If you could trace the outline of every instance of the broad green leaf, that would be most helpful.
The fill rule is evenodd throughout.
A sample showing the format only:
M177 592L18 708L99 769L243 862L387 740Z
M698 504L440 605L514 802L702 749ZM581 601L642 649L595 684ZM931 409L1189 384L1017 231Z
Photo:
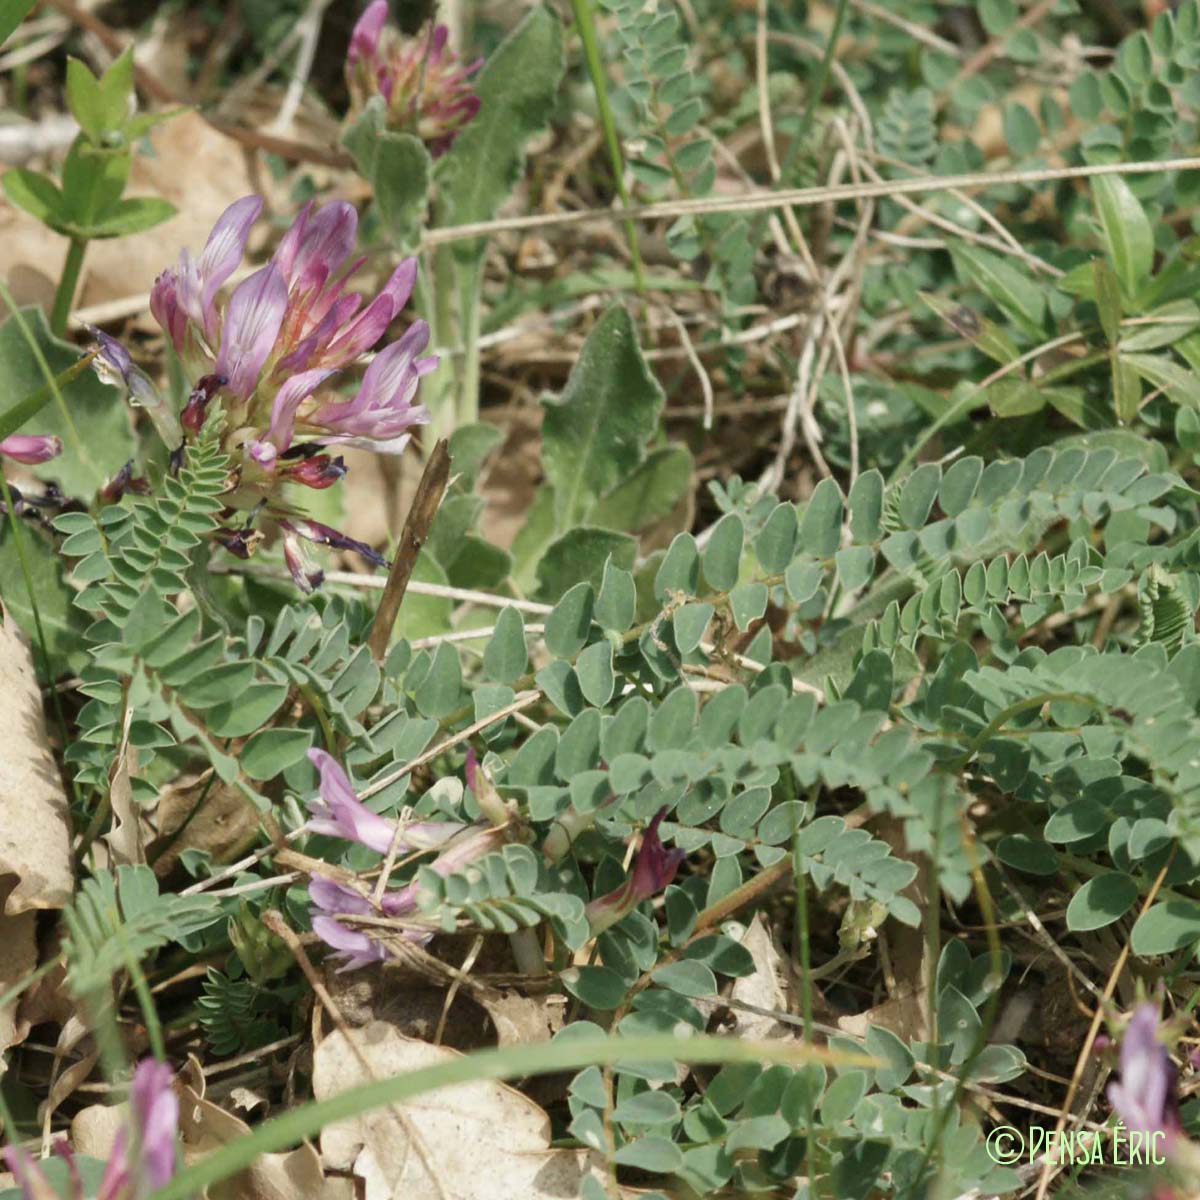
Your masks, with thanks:
M968 456L954 462L944 471L938 495L940 507L947 516L955 517L968 507L974 497L983 472L983 460L976 456Z
M1029 109L1019 102L1013 102L1005 105L1003 122L1004 136L1014 157L1024 157L1035 153L1040 143L1042 135L1040 125Z
M22 532L33 592L32 603L22 569L9 517L0 517L0 591L6 611L31 639L33 660L41 676L43 668L34 615L35 607L45 637L50 659L49 668L53 677L82 667L87 660L82 634L90 622L73 602L75 592L65 581L62 561L47 538L32 525L24 525Z
M1138 372L1140 376L1154 387L1162 389L1174 403L1200 409L1200 377L1165 355L1123 354L1120 359Z
M156 197L123 198L101 218L91 224L88 232L92 238L107 238L143 232L174 217L178 211L174 205L167 201Z
M1153 350L1180 342L1200 326L1200 309L1194 301L1185 299L1168 302L1145 314L1143 319L1146 323L1127 327L1120 340L1120 349L1124 352L1136 352Z
M605 564L600 591L595 604L593 617L604 629L619 632L627 630L633 623L636 612L636 586L632 575L610 561Z
M690 603L684 605L675 612L673 619L676 645L681 654L687 654L696 649L700 644L714 611L713 606L707 603Z
M102 143L106 129L105 106L99 82L82 60L68 56L66 72L66 92L68 105L72 114L87 137L98 146Z
M65 199L57 184L49 177L38 172L24 168L14 167L6 171L3 177L4 191L10 202L27 212L52 229L60 231L69 219Z
M1112 359L1112 374L1115 410L1119 421L1124 424L1130 424L1135 418L1142 399L1142 389L1141 380L1137 370L1120 355L1114 355Z
M1108 255L1114 270L1127 296L1134 296L1141 282L1150 274L1154 255L1154 239L1150 222L1140 202L1123 179L1116 175L1094 177L1091 184L1093 197Z
M569 968L561 973L560 978L564 986L586 1006L599 1011L610 1011L616 1009L626 997L627 988L623 979L612 968L601 966L581 966Z
M744 537L744 526L741 517L734 513L728 513L719 520L712 530L702 554L702 566L704 577L709 587L715 591L727 591L737 583Z
M525 641L524 624L520 611L514 607L505 607L497 619L493 634L484 652L483 669L488 678L509 685L527 670L528 664L528 654Z
M798 544L805 553L820 557L828 557L836 551L840 543L843 506L841 493L836 482L831 479L823 479L814 490L804 509L800 524Z
M609 640L602 640L587 647L580 653L575 664L575 672L580 688L586 701L597 708L604 706L612 697L615 685L615 678L612 664L613 648Z
M133 49L130 45L117 58L98 81L98 87L101 105L101 114L104 131L121 131L132 107L131 102L134 96L134 70Z
M37 0L0 0L0 46L2 46L30 12Z
M462 679L460 659L456 648L448 642L442 642L438 647L429 670L416 689L414 700L420 713L425 716L439 719L456 710L462 703Z
M308 730L276 728L260 730L251 737L239 753L238 758L242 770L251 778L257 780L270 780L301 759L312 743L312 735Z
M583 522L595 501L631 474L643 459L646 444L656 429L664 395L642 356L631 316L621 305L614 305L606 312L588 336L561 396L544 399L543 442L543 467L554 494L556 529L562 533Z
M241 691L236 698L215 706L205 714L205 725L209 733L222 738L245 737L260 729L279 708L287 697L288 689L286 685L270 683L255 683Z
M565 593L545 619L544 641L551 653L561 658L571 658L586 644L591 625L594 603L595 592L590 583L582 582L575 585Z
M1066 911L1067 928L1073 932L1095 930L1111 924L1126 914L1136 902L1139 894L1138 884L1132 877L1121 872L1106 872L1087 881L1073 896Z
M432 173L432 161L423 143L412 134L392 132L386 128L386 109L381 97L373 97L353 124L346 130L342 140L360 173L372 186L381 217L394 244L404 250L414 247L419 240L428 202Z
M882 533L881 523L883 504L884 484L882 474L876 469L872 469L859 475L851 489L847 501L850 512L850 524L852 535L857 542L870 542L878 540Z
M690 452L685 446L675 445L654 450L607 494L600 498L588 515L588 522L598 527L637 533L668 516L690 491L694 463Z
M553 602L578 582L590 582L595 588L600 584L606 561L611 557L615 566L627 571L632 568L636 554L636 542L629 535L587 527L581 527L569 531L551 544L537 565L537 595L542 601Z
M564 72L563 25L557 13L545 6L536 7L489 57L473 88L481 101L480 111L457 138L438 166L439 195L445 200L444 224L452 226L490 220L521 178L525 142L547 124ZM480 256L484 247L481 240L456 242L455 255L466 260Z
M62 455L32 469L41 479L56 481L69 496L90 499L133 455L135 446L128 408L118 391L104 384L90 371L86 371L61 388L62 405L54 398L19 429L21 433L58 435L64 446ZM45 359L51 373L56 374L78 363L78 347L52 336L40 309L23 309L20 321L11 316L0 328L0 396L12 398L25 396L47 386L45 377L20 325L22 321Z
M1092 261L1096 302L1102 328L1110 345L1115 345L1120 335L1120 324L1122 316L1122 306L1119 282L1112 268L1104 258L1098 258Z
M1180 897L1157 903L1139 917L1132 930L1131 941L1133 952L1143 957L1170 954L1184 947L1200 941L1200 903Z
M613 1120L621 1124L632 1125L653 1125L678 1119L681 1111L678 1101L668 1093L656 1090L648 1090L627 1098L619 1103L613 1113Z
M755 540L754 547L755 554L764 570L776 574L784 573L791 561L795 550L798 528L795 507L789 503L781 503L775 507Z
M1046 306L1045 294L1040 286L1021 269L1014 266L999 255L976 246L960 242L949 242L949 249L960 276L977 287L1028 334L1035 338L1043 337Z
M613 1157L615 1163L649 1172L668 1174L678 1171L683 1165L683 1154L679 1146L666 1138L655 1136L646 1136L626 1143L617 1150Z
M658 967L651 976L655 984L690 998L703 998L715 995L717 991L716 979L711 969L700 961L686 959Z
M688 596L695 596L699 589L700 559L695 540L689 533L680 533L673 541L661 563L655 579L654 590L655 597L661 601L676 592L681 592Z
M971 342L981 351L1002 364L1007 364L1019 357L1020 351L1007 333L993 322L964 305L956 304L941 296L922 292L921 297L954 331Z

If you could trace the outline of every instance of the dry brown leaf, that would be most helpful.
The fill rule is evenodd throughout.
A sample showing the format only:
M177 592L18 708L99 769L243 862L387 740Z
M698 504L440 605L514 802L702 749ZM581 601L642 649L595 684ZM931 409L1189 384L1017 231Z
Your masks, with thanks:
M239 856L257 836L259 813L237 788L218 780L209 783L211 769L199 775L184 776L162 789L154 816L155 836L151 848L156 855L153 868L160 879L170 875L185 850L194 849L208 851L217 863L232 861Z
M70 1143L76 1153L104 1160L111 1156L117 1136L125 1125L127 1109L125 1104L115 1105L95 1104L81 1109L73 1118L70 1125Z
M837 1022L839 1029L854 1037L865 1038L870 1026L879 1026L892 1032L905 1041L924 1040L926 1025L926 998L923 992L905 992L892 997L875 1007L858 1014L840 1017Z
M36 912L29 911L14 915L0 915L0 993L5 992L37 967ZM16 1003L0 1008L0 1053L24 1039L31 1028L28 1018L18 1014L18 1007Z
M15 875L16 883L4 898L3 913L13 915L33 909L60 909L69 902L73 889L68 801L48 744L40 690L36 680L28 640L9 618L0 625L0 685L4 688L5 702L0 708L0 833L0 876Z
M353 1183L351 1179L326 1177L318 1154L311 1144L305 1143L287 1154L264 1154L249 1169L207 1190L208 1200L353 1200ZM251 1128L244 1121L204 1098L205 1082L199 1063L191 1056L176 1084L180 1097L180 1132L183 1143L185 1162L189 1164L225 1144L248 1134Z
M112 817L111 829L102 838L109 851L110 867L145 863L145 854L138 811L133 795L131 778L137 774L137 750L129 744L129 734L134 710L130 706L126 712L122 734L110 783L109 794Z
M601 1172L598 1160L587 1151L549 1150L550 1120L543 1110L519 1092L497 1081L481 1081L437 1090L398 1106L434 1161L440 1180L434 1181L393 1109L384 1108L328 1126L321 1134L322 1157L330 1169L351 1169L364 1181L366 1200L441 1200L442 1187L450 1200L556 1200L579 1195L584 1177ZM329 1036L314 1052L313 1091L320 1101L376 1078L385 1078L457 1059L457 1052L408 1038L381 1021L361 1029Z
M732 999L759 1009L786 1014L789 1010L788 989L788 967L785 959L776 945L763 915L758 912L747 928L740 942L750 954L755 964L755 971L750 975L738 978L733 983L730 994ZM735 1008L731 1011L735 1026L729 1031L739 1037L754 1040L793 1038L797 1031L770 1017Z

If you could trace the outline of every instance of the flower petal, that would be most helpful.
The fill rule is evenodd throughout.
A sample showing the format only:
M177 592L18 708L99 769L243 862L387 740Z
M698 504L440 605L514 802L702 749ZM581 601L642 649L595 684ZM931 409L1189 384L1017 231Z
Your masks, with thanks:
M292 445L296 414L300 404L315 392L325 380L335 373L333 369L318 369L299 373L289 378L277 394L272 405L271 422L266 436L279 452L284 452Z
M271 353L286 311L288 296L286 283L278 268L272 263L252 275L237 287L230 298L225 316L215 373L227 377L229 390L240 399L247 399L255 388L263 367Z
M251 228L262 212L264 200L256 194L241 198L229 205L216 222L198 261L197 267L201 282L200 299L206 333L210 337L215 337L216 321L214 302L217 292L237 268L242 259Z
M377 50L381 34L389 14L388 0L373 0L360 17L353 30L347 55L347 67L354 67L361 59L374 57Z

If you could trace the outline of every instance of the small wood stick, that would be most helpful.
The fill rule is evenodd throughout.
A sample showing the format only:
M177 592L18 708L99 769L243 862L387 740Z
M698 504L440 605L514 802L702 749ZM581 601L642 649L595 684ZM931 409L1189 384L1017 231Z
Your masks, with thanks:
M441 438L435 446L423 473L406 520L397 551L372 626L368 641L373 658L378 662L382 661L386 653L389 639L405 595L419 552L428 534L448 483L451 462L446 440Z

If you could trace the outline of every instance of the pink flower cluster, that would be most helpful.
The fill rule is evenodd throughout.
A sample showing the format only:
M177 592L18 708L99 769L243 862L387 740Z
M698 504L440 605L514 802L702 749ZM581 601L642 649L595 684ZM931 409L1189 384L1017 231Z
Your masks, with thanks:
M152 1059L144 1059L135 1069L130 1094L130 1105L134 1137L124 1128L118 1133L95 1200L141 1200L167 1183L174 1174L176 1163L176 1137L179 1119L179 1101L172 1087L173 1074L170 1067ZM8 1147L3 1150L4 1162L21 1189L24 1200L45 1200L58 1195L35 1160L20 1148ZM68 1165L72 1186L69 1200L85 1200L84 1186L68 1142L59 1141L54 1150Z
M331 381L373 348L404 307L416 282L417 260L404 259L372 300L348 288L363 259L351 259L357 232L357 212L344 200L302 209L268 263L241 282L222 300L222 289L242 261L251 229L264 207L259 196L248 196L233 203L220 217L198 258L184 250L177 265L159 274L151 295L151 311L171 341L194 388L177 419L121 345L96 330L103 376L126 387L135 402L144 406L174 450L180 436L200 431L211 403L219 398L225 413L224 449L235 459L235 477L227 501L231 508L257 512L265 500L283 520L286 559L299 586L309 591L321 577L305 560L296 538L358 550L375 562L383 562L372 550L318 523L301 520L276 500L279 483L288 482L319 489L331 486L346 473L344 461L328 452L333 447L355 446L386 454L400 454L409 442L412 428L429 420L428 412L414 401L421 377L436 367L437 357L423 355L429 339L428 324L416 319L401 337L376 354L348 400L329 390ZM234 553L248 558L255 544L250 527L223 531L219 540Z
M380 96L387 110L389 127L412 133L423 141L435 159L448 150L461 129L477 114L481 102L472 89L470 77L483 64L481 58L464 67L447 45L448 31L444 25L427 24L415 37L407 37L387 23L389 9L388 0L374 0L362 14L353 32L346 61L347 80L354 109L361 109L373 96Z

